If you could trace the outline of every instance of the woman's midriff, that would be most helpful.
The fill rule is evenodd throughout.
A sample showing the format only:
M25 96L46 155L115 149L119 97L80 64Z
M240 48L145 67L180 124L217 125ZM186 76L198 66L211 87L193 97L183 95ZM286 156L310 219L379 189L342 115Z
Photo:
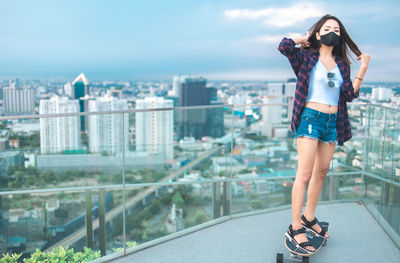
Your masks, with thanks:
M311 108L321 112L328 113L336 113L338 110L338 106L331 105L314 102L306 102L305 105L305 107Z

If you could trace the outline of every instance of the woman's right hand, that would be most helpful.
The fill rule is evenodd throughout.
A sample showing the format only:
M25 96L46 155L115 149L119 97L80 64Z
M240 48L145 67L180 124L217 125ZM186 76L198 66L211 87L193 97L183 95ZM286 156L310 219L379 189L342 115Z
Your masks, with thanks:
M304 36L294 39L294 40L296 44L300 44L304 47L308 47L312 44L308 41L310 36L311 36L311 32L308 31Z

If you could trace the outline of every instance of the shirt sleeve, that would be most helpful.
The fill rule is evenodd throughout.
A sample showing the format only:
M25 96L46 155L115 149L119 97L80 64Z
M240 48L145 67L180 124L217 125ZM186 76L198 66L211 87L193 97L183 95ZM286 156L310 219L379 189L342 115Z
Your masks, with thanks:
M299 72L301 65L303 61L303 50L294 46L296 45L294 41L294 40L284 37L286 38L283 38L279 45L278 49L283 55L287 57L296 75L297 76Z
M354 99L359 97L359 90L356 92L354 92L354 88L350 77L350 65L347 64L343 78L344 80L343 84L341 88L341 94L342 92L344 99L345 97L345 101L350 102Z

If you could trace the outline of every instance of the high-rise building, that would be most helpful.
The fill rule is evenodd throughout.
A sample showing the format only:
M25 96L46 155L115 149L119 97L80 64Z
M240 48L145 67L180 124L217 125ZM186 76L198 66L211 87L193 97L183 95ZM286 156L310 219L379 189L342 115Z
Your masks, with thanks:
M391 88L379 87L372 89L371 100L374 101L391 101L393 97L393 92Z
M285 84L283 83L268 83L268 90L267 92L268 96L273 96L282 97L283 93L284 95L284 90Z
M74 88L70 82L67 82L64 86L64 94L67 96L71 98L74 98Z
M117 89L113 88L114 89L109 89L107 90L107 94L112 97L119 99L122 99L122 91L121 89Z
M7 88L3 88L4 112L8 115L12 115L33 114L35 107L34 98L34 90L30 88L23 88L19 87L18 81L10 81L10 86Z
M211 101L211 105L215 107L209 108L207 112L207 116L208 136L212 137L217 138L221 137L225 135L224 124L224 108L221 106L225 104L224 103L220 101Z
M40 145L42 154L57 153L67 150L76 150L81 148L80 123L79 116L71 116L69 117L58 117L40 118ZM40 100L39 113L42 114L75 113L79 112L79 100L71 100L66 97L55 96L48 100Z
M282 120L282 106L277 106L273 105L275 106L263 106L262 109L262 122L263 124L262 135L270 137L272 137L272 132L274 127L281 124ZM282 102L282 97L280 96L268 96L264 98L263 99L263 104L281 104Z
M213 110L207 109L192 109L186 110L178 111L177 130L179 140L185 137L193 137L200 140L204 136L213 136L216 134L224 134L223 123L221 121L221 125L213 128L220 129L219 131L210 128L211 123L216 123L215 117L217 120L223 119L223 111L217 109ZM182 77L178 83L178 89L179 101L178 106L199 106L210 105L212 100L218 105L216 88L206 88L206 79L199 77L201 78ZM210 130L214 130L213 135L211 134Z
M284 88L284 103L288 103L287 117L289 121L291 121L293 113L293 106L295 93L296 87L296 81L293 81L285 83Z
M136 112L136 151L143 151L151 153L164 153L166 161L173 159L173 110L169 111L141 112ZM136 109L166 108L173 108L173 101L159 97L147 97L147 98L136 101Z
M174 76L173 79L172 89L170 93L168 94L171 96L179 96L179 87L185 82L187 78L191 78L189 76L185 75L182 75L178 76Z
M103 114L101 115L88 115L88 122L89 151L93 153L119 153L124 151L128 151L129 143L129 133L128 114ZM88 101L88 112L97 112L118 111L127 110L128 108L127 100L114 98L108 94L103 97Z
M9 168L19 166L23 166L24 160L24 153L20 151L0 151L0 191L6 189L8 184L6 178L9 178L11 176ZM2 200L5 197L0 196L0 243L2 246L0 249L1 252L5 253L4 248L5 250L4 242L8 240L10 236L9 233L9 221L8 216L4 216L4 214L9 214L9 205L3 205Z
M72 89L71 96L73 99L77 99L79 100L80 112L85 112L87 111L89 96L89 83L86 77L82 72L72 83L73 88ZM87 129L87 117L83 116L80 117L81 121L81 131L86 131Z

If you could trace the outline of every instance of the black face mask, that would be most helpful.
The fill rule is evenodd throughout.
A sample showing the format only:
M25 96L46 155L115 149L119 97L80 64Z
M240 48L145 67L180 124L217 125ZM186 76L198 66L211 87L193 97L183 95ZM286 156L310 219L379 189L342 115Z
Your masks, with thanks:
M339 36L335 33L334 32L330 32L330 33L323 35L321 35L321 43L327 46L337 46L339 44L340 36Z

